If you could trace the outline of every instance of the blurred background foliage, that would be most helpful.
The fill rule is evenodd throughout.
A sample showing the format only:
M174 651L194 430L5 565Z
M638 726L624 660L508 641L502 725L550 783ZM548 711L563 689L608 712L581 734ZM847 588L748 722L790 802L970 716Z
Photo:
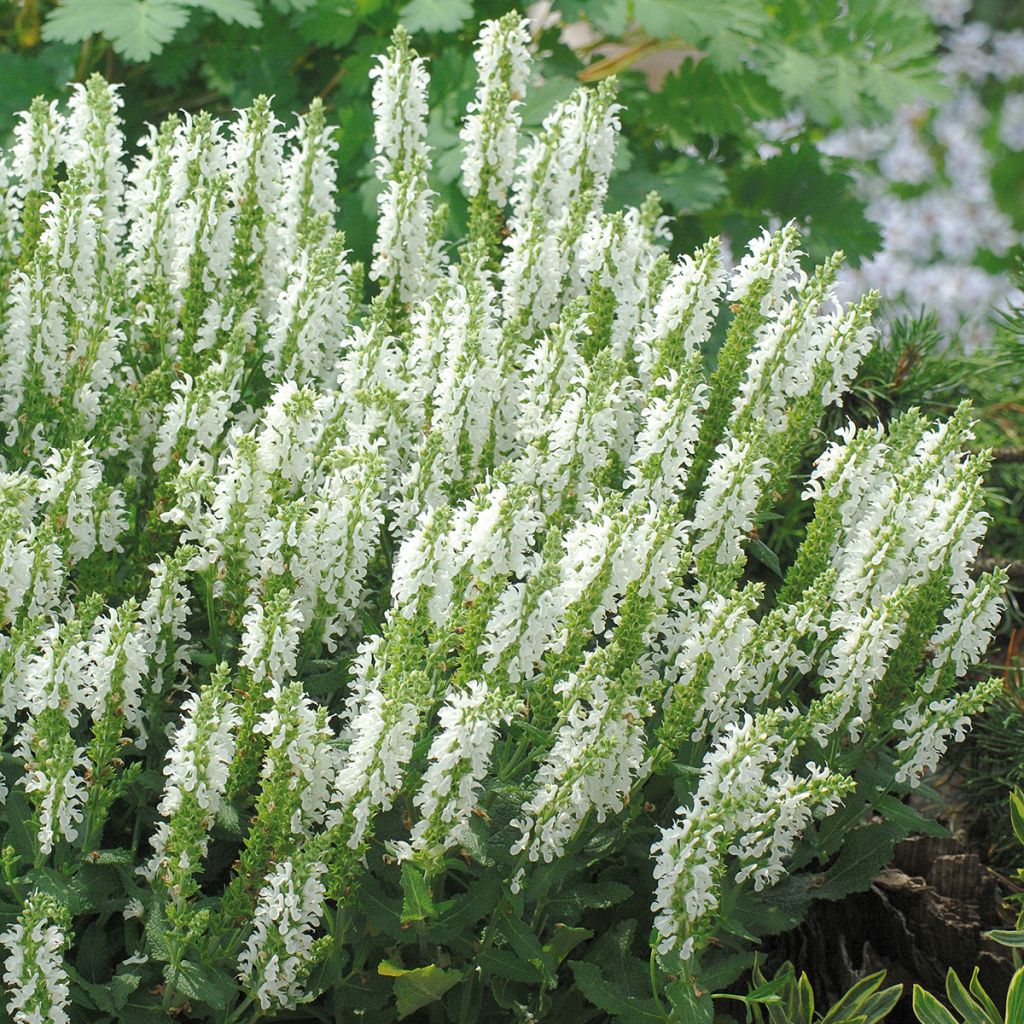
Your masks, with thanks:
M945 92L936 62L937 35L922 4L903 0L734 0L721 4L697 0L559 0L531 7L543 86L528 102L524 119L537 126L552 105L584 80L619 73L626 142L613 184L612 203L637 203L656 185L670 215L686 215L674 223L675 245L685 251L713 233L748 238L767 220L797 218L808 227L815 256L842 245L854 262L876 250L881 239L850 174L856 161L823 155L813 144L838 127L886 122L908 100L940 101ZM371 129L368 70L400 20L413 34L416 47L430 59L434 108L431 141L439 151L437 188L458 220L464 211L454 183L458 172L457 115L472 92L472 44L479 22L518 6L491 0L196 0L21 0L0 7L0 131L9 132L15 115L37 94L58 96L67 80L83 81L94 70L125 84L127 135L177 109L226 111L249 104L259 93L273 95L279 112L303 110L314 96L322 96L339 128L339 178L349 200L344 215L351 245L361 255L369 246L374 187L369 162ZM779 151L765 154L760 122L783 118L799 107L807 120Z

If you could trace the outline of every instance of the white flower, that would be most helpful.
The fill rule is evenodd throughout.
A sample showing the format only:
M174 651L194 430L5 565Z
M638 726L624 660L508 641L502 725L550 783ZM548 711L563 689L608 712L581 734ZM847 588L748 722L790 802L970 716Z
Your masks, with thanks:
M697 538L693 550L698 553L710 549L717 564L728 565L742 557L741 543L754 525L754 514L761 497L762 486L769 477L769 464L767 459L759 457L753 440L743 441L733 438L717 446L717 457L712 465L693 516L694 531Z
M239 956L239 977L263 1010L292 1009L305 999L300 985L312 965L314 946L313 932L319 924L323 914L325 891L321 879L326 871L325 865L317 861L289 860L275 866L259 893L251 931Z
M4 982L8 989L7 1010L18 1024L68 1024L70 1003L69 980L63 958L70 944L70 937L66 925L58 922L65 916L50 898L37 891L29 897L15 923L0 936L0 941L9 952L4 967Z
M513 177L521 117L519 111L530 66L528 48L530 40L528 21L511 14L502 19L483 22L477 42L475 56L478 74L478 84L474 100L470 102L460 136L463 145L462 180L466 194L472 197L485 190L486 198L495 203L504 204Z

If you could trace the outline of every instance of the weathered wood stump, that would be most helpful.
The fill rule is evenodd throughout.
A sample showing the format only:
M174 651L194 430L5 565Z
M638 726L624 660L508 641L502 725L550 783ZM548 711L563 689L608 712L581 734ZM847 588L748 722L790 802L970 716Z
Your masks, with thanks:
M818 902L801 928L782 938L771 954L790 959L811 977L821 1007L833 1001L864 975L885 968L891 983L901 982L906 986L904 999L890 1020L890 1024L915 1024L909 998L915 981L940 995L944 992L946 970L951 967L966 981L976 965L980 967L982 981L997 1002L1004 999L1013 968L1009 951L983 936L986 931L1011 924L1000 904L998 876L953 838L911 838L896 846L893 863L877 875L870 890L834 903Z

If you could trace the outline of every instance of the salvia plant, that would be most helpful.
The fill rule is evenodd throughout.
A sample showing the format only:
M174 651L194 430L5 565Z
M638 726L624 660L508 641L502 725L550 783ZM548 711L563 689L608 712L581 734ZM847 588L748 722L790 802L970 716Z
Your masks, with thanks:
M427 69L400 30L374 71L379 228L369 267L352 262L335 223L333 140L316 103L287 130L263 98L226 123L205 114L176 116L151 129L128 160L116 90L94 77L66 107L35 102L1 164L4 299L0 381L4 418L0 568L4 812L1 865L7 1007L13 1020L299 1019L321 1020L711 1020L712 996L740 975L758 938L796 921L813 897L834 899L861 885L917 818L902 801L1000 684L963 685L999 616L1003 576L971 571L986 525L968 407L939 423L910 410L888 427L818 433L824 407L840 401L873 337L871 295L844 307L833 293L841 254L807 271L793 226L755 238L735 269L724 267L718 241L671 262L656 195L637 209L603 210L621 116L611 82L574 92L528 140L517 129L531 64L525 25L513 15L483 26L478 45L479 83L462 131L470 232L453 243L428 182ZM757 533L785 502L813 509L796 558L782 566Z

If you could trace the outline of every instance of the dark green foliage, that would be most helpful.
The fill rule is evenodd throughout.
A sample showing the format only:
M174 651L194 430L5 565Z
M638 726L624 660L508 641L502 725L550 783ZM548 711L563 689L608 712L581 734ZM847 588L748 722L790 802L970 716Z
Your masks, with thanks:
M672 217L676 249L683 252L719 232L747 238L769 218L795 219L812 228L808 244L815 259L830 254L840 241L853 262L877 249L880 239L852 185L849 162L822 156L813 146L823 131L845 124L883 120L910 98L940 95L934 64L935 36L920 4L872 0L849 7L833 2L743 0L725 5L686 0L555 0L554 9L565 23L583 22L595 41L577 53L564 44L559 26L536 30L544 85L533 93L524 111L527 127L537 127L554 102L567 96L580 77L591 81L615 71L621 78L621 100L631 113L610 197L614 205L639 204L656 185ZM434 114L430 141L438 149L434 185L463 226L469 213L456 187L459 116L473 87L472 46L478 23L518 6L501 0L413 0L404 4L379 0L110 0L29 0L0 11L0 137L10 133L15 115L37 95L58 96L66 81L84 81L93 70L131 85L125 114L129 138L174 110L204 107L222 115L262 94L274 95L276 108L304 110L315 95L323 98L339 131L339 181L349 243L361 258L370 248L375 187L369 162L371 134L368 70L400 20L413 34L418 50L431 58ZM758 154L764 137L754 122L783 117L798 105L807 109L808 123L767 159ZM687 57L662 82L647 79L634 63L666 49ZM623 42L625 54L602 61L602 44Z

